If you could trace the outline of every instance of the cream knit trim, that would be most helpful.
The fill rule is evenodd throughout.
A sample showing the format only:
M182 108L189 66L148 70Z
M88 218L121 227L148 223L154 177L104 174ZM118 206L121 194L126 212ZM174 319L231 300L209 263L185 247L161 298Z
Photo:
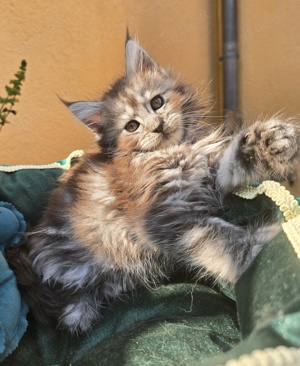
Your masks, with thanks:
M253 187L249 186L238 190L233 193L243 198L248 199L253 199L259 194L263 193L275 202L276 204L282 212L286 222L282 224L283 229L286 234L296 253L300 260L300 207L297 201L290 193L285 187L274 181L265 181L257 187Z
M256 350L249 354L242 355L239 358L227 361L224 365L218 365L221 366L300 366L300 349L292 347L279 346L275 348L267 348L263 350Z
M0 171L10 173L22 170L37 169L35 170L51 169L58 168L66 170L70 169L71 165L72 159L76 157L80 157L84 154L84 150L77 150L75 151L74 151L69 155L67 159L60 161L48 164L34 165L22 165L4 166L0 166Z

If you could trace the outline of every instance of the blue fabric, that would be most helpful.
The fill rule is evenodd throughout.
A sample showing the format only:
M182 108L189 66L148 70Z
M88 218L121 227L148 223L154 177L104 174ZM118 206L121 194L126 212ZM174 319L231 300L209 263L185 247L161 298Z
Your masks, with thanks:
M17 285L15 276L13 272L9 267L4 256L4 251L8 245L14 245L18 243L23 235L26 227L26 225L22 214L16 210L12 204L4 202L0 202L0 362L14 350L17 346L27 327L27 322L26 318L28 311L28 307L21 298Z

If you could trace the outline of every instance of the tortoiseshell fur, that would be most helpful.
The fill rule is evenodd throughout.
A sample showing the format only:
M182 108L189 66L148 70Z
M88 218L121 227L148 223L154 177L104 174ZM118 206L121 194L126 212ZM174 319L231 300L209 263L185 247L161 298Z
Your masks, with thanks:
M100 101L68 103L68 106L78 119L94 130L98 137L98 149L83 156L60 180L38 225L28 232L22 244L7 253L8 261L17 274L20 289L37 319L44 323L53 320L74 334L88 331L100 317L103 306L109 301L139 286L151 287L170 275L175 266L235 283L261 249L278 231L278 224L256 227L239 227L223 220L223 197L239 186L268 179L283 180L293 176L299 156L300 131L296 124L276 117L263 121L258 121L248 128L227 136L219 129L209 133L203 121L203 108L196 93L169 72L156 64L135 41L128 39L126 46L126 75L116 82Z

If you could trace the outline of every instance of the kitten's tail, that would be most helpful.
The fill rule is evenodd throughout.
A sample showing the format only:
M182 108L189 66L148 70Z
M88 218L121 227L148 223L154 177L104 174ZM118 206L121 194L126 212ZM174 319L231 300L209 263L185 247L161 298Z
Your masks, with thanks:
M55 304L55 295L46 283L42 283L39 277L34 270L28 254L28 249L25 241L16 246L8 248L5 254L6 259L10 267L13 271L17 279L17 284L22 296L32 312L36 320L43 325L48 325L52 324L59 314L60 304Z

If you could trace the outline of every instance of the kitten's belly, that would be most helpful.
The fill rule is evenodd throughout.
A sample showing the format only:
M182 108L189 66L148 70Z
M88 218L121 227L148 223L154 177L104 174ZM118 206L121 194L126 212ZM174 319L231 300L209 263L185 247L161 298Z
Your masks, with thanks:
M128 272L136 271L139 267L144 266L143 262L145 257L149 258L157 255L158 250L155 246L150 245L139 224L140 223L134 223L127 213L115 204L116 199L110 191L105 198L101 197L104 193L91 193L90 199L83 200L78 206L80 210L76 209L76 213L72 217L72 224L76 241L81 243L85 247L97 258L97 262L101 265L102 270L106 271L117 270Z

